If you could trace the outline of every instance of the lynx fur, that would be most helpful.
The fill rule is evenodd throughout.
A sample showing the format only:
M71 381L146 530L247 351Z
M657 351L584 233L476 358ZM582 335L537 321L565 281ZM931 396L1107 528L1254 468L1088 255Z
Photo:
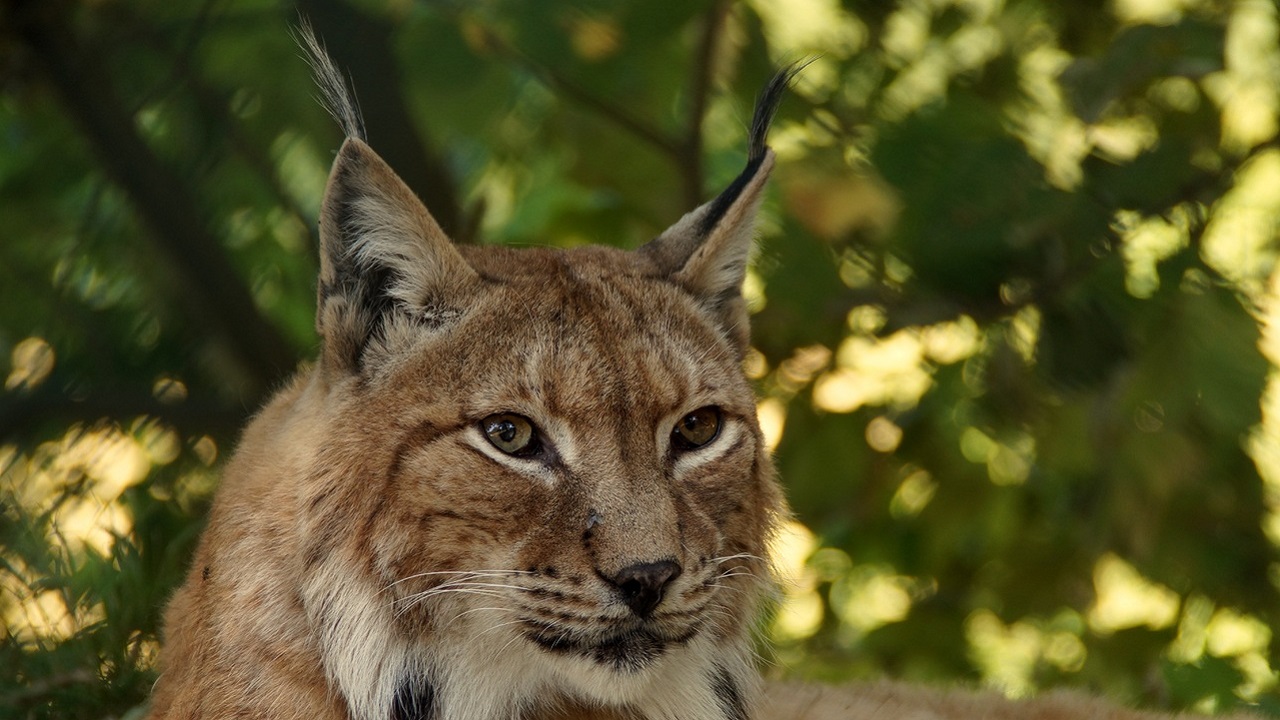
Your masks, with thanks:
M774 684L762 697L750 635L757 600L769 587L766 541L786 510L755 415L753 392L740 368L748 340L748 318L740 290L752 241L752 222L775 158L764 142L770 118L790 75L780 72L762 94L752 122L746 168L727 190L633 253L598 246L568 249L455 246L387 164L367 145L340 75L309 39L329 104L349 135L335 159L322 207L317 322L321 353L253 419L228 467L188 576L166 610L161 669L149 717L178 720L241 718L329 720L766 720L834 718L1138 717L1085 700L1014 705L987 695L947 695L889 685L833 689Z

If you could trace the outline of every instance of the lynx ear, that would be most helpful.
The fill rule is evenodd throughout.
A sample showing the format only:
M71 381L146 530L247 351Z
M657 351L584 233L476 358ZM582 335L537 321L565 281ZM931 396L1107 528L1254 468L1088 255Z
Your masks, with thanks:
M385 349L398 333L444 324L460 314L462 295L476 275L416 196L384 161L362 140L349 136L337 155L326 187L320 221L321 262L318 293L317 330L323 338L326 367L354 370L362 367L370 350Z
M307 55L326 107L348 136L334 162L326 185L320 220L320 268L316 324L323 341L323 365L342 372L363 369L371 352L387 349L399 339L445 323L458 315L466 285L477 277L429 212L393 170L366 144L359 109L343 77L304 18L298 29L297 40Z
M792 66L780 71L770 80L758 98L750 130L750 141L747 165L735 180L715 198L692 211L638 251L653 262L658 271L690 292L710 312L742 353L749 344L748 318L741 291L753 242L755 218L762 198L764 187L774 163L774 154L765 143L767 132L783 92L800 68Z

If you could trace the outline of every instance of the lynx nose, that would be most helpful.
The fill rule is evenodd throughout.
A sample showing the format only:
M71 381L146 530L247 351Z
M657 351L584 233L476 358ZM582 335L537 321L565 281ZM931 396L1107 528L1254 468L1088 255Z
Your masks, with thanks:
M618 588L625 603L639 616L646 617L662 602L666 587L682 573L682 567L671 559L656 562L635 564L623 569L613 576L605 578Z

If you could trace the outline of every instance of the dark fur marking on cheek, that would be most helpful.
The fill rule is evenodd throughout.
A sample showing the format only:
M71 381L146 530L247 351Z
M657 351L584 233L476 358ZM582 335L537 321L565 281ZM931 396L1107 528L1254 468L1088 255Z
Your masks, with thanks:
M356 535L356 545L367 558L366 565L371 575L376 575L377 553L373 551L373 541L374 531L379 519L383 516L387 501L386 485L378 493L375 505L358 529Z
M474 268L481 281L487 284L495 286L500 286L507 285L508 281L504 278L492 274L479 268Z
M401 474L406 456L411 452L422 448L438 440L450 432L457 430L457 427L441 427L429 422L424 421L408 431L395 448L392 461L387 472L388 478L394 480Z
M211 570L211 566L205 565L202 571L202 580L206 582L210 580L212 572Z
M306 548L304 555L304 568L310 570L325 558L334 547L341 524L332 520L325 523L322 531Z
M315 511L319 505L327 500L333 492L334 488L331 485L322 492L311 499L308 504L308 509L311 511Z
M753 459L750 474L751 484L744 488L739 481L726 482L724 478L729 477L736 478L742 474L734 471L734 465L740 462L742 454L755 441L751 434L743 434L721 456L699 468L697 473L688 476L688 495L706 512L718 526L722 526L730 518L741 513L746 508L740 498L743 493L751 493L759 488L754 479L760 476L757 461ZM684 506L691 505L687 501Z
M717 666L710 680L712 690L721 705L726 720L748 720L748 717L741 691L736 682L724 668Z
M398 689L393 703L390 720L433 720L435 716L435 688L428 680L405 680Z
M463 450L487 462L491 463L495 462L488 454L481 450L466 444L463 449Z
M304 569L311 570L324 558L326 549L323 545L317 543L309 547L306 552L304 558Z

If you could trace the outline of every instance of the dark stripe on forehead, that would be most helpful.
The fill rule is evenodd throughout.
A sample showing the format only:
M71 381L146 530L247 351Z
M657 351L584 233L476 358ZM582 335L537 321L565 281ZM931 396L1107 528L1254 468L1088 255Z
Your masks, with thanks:
M677 385L676 394L680 397L688 397L693 390L688 371L694 368L698 357L712 357L718 353L717 340L718 336L710 334L700 337L690 333L691 327L686 323L679 323L670 314L661 316L660 323L637 323L638 333L646 351L656 355L663 378ZM637 293L634 288L619 288L618 296L633 317L638 317L647 310L652 312L655 304L653 294ZM701 352L685 352L695 348Z
M736 354L728 344L720 328L709 321L703 308L690 308L687 316L681 310L687 306L687 292L675 285L662 280L648 279L657 285L646 287L625 286L619 288L619 293L629 310L636 316L645 311L652 313L659 308L664 314L660 316L660 323L650 323L639 326L640 333L655 346L666 346L697 349L696 358L721 360L736 367ZM684 301L674 300L675 307L656 308L659 295L685 297ZM664 304L674 302L669 298Z
M618 399L621 379L625 377L625 355L634 350L625 340L634 337L643 327L636 314L625 303L616 283L584 276L567 267L562 275L561 302L556 314L553 359L559 359L574 353L578 360L598 363L599 367L573 365L576 372L588 372L593 385L599 384L598 392L615 403Z

